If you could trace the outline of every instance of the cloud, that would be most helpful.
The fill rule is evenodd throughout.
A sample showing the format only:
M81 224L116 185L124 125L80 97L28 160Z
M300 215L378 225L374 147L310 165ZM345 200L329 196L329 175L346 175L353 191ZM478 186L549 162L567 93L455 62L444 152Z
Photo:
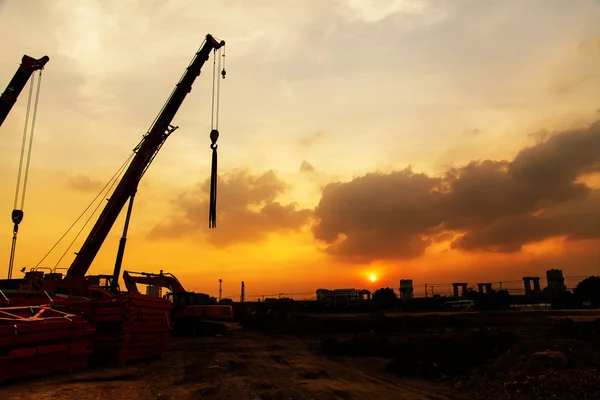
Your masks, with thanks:
M259 175L254 175L247 170L239 170L219 177L217 197L217 229L208 231L208 211L209 179L194 188L178 195L173 202L175 213L166 221L152 228L148 235L150 239L178 238L200 234L206 235L206 240L214 245L223 247L239 243L259 242L272 233L282 234L299 230L307 221L311 214L310 210L298 208L296 203L283 204L277 201L277 197L287 192L287 185L271 170Z
M100 191L104 187L106 183L101 181L92 179L87 176L82 174L80 174L73 176L66 176L66 183L67 187L73 189L83 191Z
M520 151L512 161L492 160L473 161L461 167L449 169L442 177L436 177L415 173L409 168L387 174L371 173L344 183L330 183L324 187L321 200L315 210L315 217L318 221L313 228L314 237L327 244L326 251L339 257L370 261L381 259L409 259L421 256L432 243L446 241L449 232L453 234L451 248L470 251L517 252L526 244L557 236L565 236L571 239L600 238L600 191L592 188L579 180L583 176L600 171L600 120L584 128L550 134L548 138Z
M303 137L298 140L298 144L303 147L311 147L317 142L325 137L326 137L326 133L322 131L317 131L307 136Z
M315 168L312 164L305 160L303 160L300 166L300 172L307 173L311 173L315 172Z

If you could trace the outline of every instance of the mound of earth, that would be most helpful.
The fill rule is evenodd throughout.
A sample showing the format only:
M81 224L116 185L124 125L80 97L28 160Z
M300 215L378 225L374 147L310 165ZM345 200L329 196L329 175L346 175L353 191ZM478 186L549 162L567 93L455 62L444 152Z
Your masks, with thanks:
M396 373L401 376L433 380L446 380L467 374L469 370L480 365L490 359L494 359L507 350L516 340L514 332L490 329L477 329L466 333L427 334L417 335L389 334L364 334L343 338L331 338L323 341L321 349L322 353L332 356L375 357L388 358L387 371Z
M463 386L473 392L477 399L496 400L512 399L517 400L534 399L547 400L554 399L569 400L596 399L600 398L600 386L597 381L598 373L600 369L600 330L600 319L590 322L575 322L569 319L560 320L540 338L521 341L489 365L471 374L471 380Z

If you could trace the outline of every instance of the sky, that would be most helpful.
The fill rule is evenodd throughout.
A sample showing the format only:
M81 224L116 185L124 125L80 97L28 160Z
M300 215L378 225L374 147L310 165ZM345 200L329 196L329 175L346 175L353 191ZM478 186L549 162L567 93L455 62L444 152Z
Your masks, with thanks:
M211 57L172 123L180 127L168 140L142 180L135 201L123 267L129 271L172 272L188 289L217 295L218 279L223 279L223 295L239 297L241 280L245 282L247 295L298 293L309 298L317 288L398 288L400 279L413 279L414 284L519 280L523 275L543 276L548 268L562 268L566 277L598 274L600 259L600 28L600 2L591 0L491 0L309 0L255 1L136 0L6 0L0 1L0 83L8 84L24 55L51 57L43 73L24 213L19 233L15 270L37 266L68 268L95 220L84 226L87 213L45 259L40 261L103 188L147 131L208 32L225 41L227 78L220 83L218 228L208 230L212 72ZM11 219L28 93L26 88L1 128L0 155L0 210L6 210L0 234L7 266L13 227ZM91 274L112 272L124 218L120 216L90 269Z

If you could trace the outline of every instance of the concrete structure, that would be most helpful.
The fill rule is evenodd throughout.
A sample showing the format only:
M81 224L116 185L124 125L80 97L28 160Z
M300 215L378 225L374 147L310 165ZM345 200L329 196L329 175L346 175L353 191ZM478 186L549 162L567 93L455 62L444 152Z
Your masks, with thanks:
M491 293L492 289L492 283L477 283L479 293L483 294L487 294Z
M564 283L563 271L559 269L551 269L546 271L547 282L547 286L548 290L550 290L554 292L558 292L565 291L566 287Z
M406 301L413 299L414 295L413 279L401 279L400 282L400 287L399 291L401 300Z
M146 288L146 295L161 297L162 295L162 287L152 285L148 285Z
M540 278L538 277L523 277L525 292L526 295L532 295L536 296L541 294L540 283ZM531 283L532 281L533 283L533 288L532 290Z
M458 298L459 297L463 297L466 295L467 291L467 283L452 283L453 289L453 293L454 297ZM462 289L459 294L459 287L463 288Z

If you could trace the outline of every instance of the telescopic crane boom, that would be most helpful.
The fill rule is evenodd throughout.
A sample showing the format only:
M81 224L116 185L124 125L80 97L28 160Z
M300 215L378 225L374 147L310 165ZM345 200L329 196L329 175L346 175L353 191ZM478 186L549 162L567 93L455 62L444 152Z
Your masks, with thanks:
M131 213L131 201L136 192L140 180L167 138L178 127L170 125L173 119L188 93L191 91L193 82L200 75L201 69L209 57L211 52L220 48L225 45L225 41L217 41L212 35L208 34L204 43L194 58L146 135L134 151L136 153L127 169L82 246L68 270L65 278L83 278L87 272L124 206L130 199L130 207L127 214ZM119 249L120 257L124 248L124 238L122 238ZM115 267L115 275L118 280L119 272Z
M49 61L49 57L45 56L37 60L24 54L21 64L4 92L0 97L0 127L8 115L13 106L16 102L22 90L35 70L40 70L44 68L45 64Z

